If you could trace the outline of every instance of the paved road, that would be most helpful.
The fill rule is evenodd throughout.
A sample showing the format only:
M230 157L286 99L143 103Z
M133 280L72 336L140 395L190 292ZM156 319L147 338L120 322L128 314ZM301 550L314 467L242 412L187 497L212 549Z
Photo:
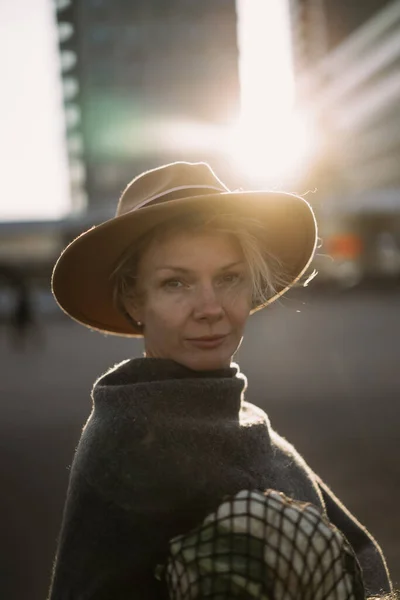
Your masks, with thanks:
M385 551L394 581L400 587L400 432L400 290L327 294L321 292L299 291L252 317L237 359L249 380L247 398L267 410L275 428L297 446L314 469L321 474L339 496L377 538ZM102 336L60 317L47 322L44 327L46 343L41 349L29 348L23 353L11 349L4 329L0 330L0 352L2 371L0 382L0 504L2 523L2 554L0 562L0 597L9 600L45 600L68 477L68 468L84 422L90 411L90 390L94 379L111 365L125 358L141 354L141 342Z

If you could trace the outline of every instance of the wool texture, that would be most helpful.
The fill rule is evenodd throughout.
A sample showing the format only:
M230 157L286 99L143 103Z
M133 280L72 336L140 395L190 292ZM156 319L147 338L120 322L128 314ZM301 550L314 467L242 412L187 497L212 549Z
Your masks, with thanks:
M392 589L384 558L378 544L367 531L347 510L292 446L273 430L264 411L244 400L247 380L234 363L229 368L208 372L196 372L168 359L139 358L125 361L110 370L95 383L92 394L93 409L85 426L73 461L48 600L155 600L166 598L165 586L155 578L155 566L165 561L169 539L196 526L226 497L244 489L276 489L295 499L313 503L341 530L353 547L363 571L364 583L368 595L387 593Z

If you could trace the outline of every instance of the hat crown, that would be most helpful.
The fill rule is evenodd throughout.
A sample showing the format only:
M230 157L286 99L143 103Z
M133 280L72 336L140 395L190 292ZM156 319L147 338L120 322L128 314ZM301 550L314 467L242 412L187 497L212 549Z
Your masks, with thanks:
M229 192L229 190L216 175L208 164L203 162L194 163L186 162L174 162L148 171L138 176L129 183L120 197L116 213L117 217L151 204L155 204L176 198L219 192Z

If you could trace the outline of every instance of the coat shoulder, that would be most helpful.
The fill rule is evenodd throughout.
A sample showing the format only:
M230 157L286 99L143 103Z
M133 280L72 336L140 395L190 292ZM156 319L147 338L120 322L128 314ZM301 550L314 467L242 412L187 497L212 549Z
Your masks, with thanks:
M325 503L315 474L301 454L297 451L295 447L282 436L271 428L271 445L273 456L274 469L276 489L282 491L288 496L301 501L310 502L317 506L325 512Z

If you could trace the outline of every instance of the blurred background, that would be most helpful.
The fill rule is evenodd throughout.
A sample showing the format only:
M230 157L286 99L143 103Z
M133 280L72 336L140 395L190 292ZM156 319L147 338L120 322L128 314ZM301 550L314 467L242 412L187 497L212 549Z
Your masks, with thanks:
M0 598L44 600L47 594L71 462L83 425L91 410L90 390L95 379L110 366L126 357L142 355L142 342L102 335L73 323L57 307L50 293L51 270L62 248L79 233L113 216L119 195L129 181L143 170L176 160L207 160L230 188L283 189L305 195L316 211L320 230L320 243L314 266L318 274L307 287L294 289L280 301L250 318L247 334L237 357L249 380L248 399L266 409L276 430L289 439L378 540L384 550L394 582L400 587L400 431L400 1L368 0L358 3L335 0L3 0L0 4L0 62L3 88L0 96L2 188L0 203L0 444L0 503L3 546L0 564Z

